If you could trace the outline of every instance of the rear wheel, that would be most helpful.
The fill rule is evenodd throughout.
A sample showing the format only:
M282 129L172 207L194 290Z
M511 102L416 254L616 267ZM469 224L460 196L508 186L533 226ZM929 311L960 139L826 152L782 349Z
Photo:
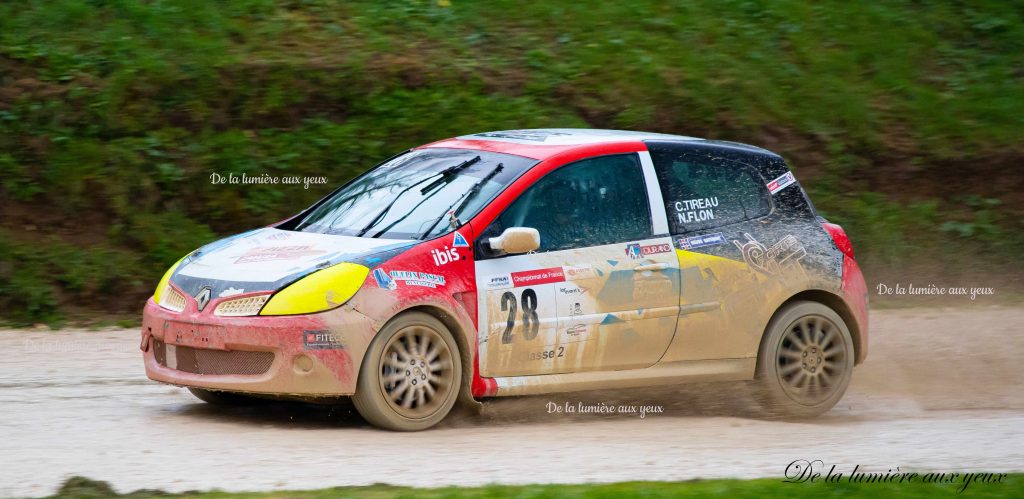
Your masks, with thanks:
M409 312L394 318L377 335L371 343L363 359L356 391L352 398L357 411L370 423L383 428L400 431L413 431L426 429L440 422L451 410L456 400L462 377L460 357L456 342L446 327L434 317L421 312Z
M262 399L231 392L217 391L191 387L187 389L196 397L205 402L216 405L235 406L256 404L262 402Z
M756 385L758 389L757 397L763 411L767 416L782 417L813 417L828 411L841 399L850 381L854 365L854 354L852 338L847 325L835 311L820 303L803 301L793 303L780 310L769 324L759 352Z

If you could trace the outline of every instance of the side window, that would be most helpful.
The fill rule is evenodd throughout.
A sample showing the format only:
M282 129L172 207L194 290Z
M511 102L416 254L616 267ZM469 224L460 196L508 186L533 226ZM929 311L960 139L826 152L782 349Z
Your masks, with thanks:
M538 230L541 237L540 252L594 246L647 238L651 237L652 227L648 198L641 168L636 154L604 156L588 159L564 166L548 174L524 192L502 214L486 232L488 236L496 236L507 227L530 227Z
M769 194L762 180L751 168L743 164L696 154L662 152L652 155L653 160L665 202L672 233L676 234L704 230L761 217L768 214L771 209Z

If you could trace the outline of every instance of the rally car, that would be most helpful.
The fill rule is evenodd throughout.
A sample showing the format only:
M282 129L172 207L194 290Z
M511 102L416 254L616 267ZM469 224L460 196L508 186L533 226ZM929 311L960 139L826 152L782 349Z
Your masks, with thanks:
M855 366L867 356L867 289L844 230L820 217L782 158L766 150L743 144L664 134L604 130L548 129L479 133L440 141L404 152L367 171L292 218L212 243L185 256L166 272L144 310L141 345L149 378L187 388L208 403L271 397L318 401L348 397L368 422L391 430L421 430L440 422L459 400L469 403L489 397L666 384L695 380L751 380L763 411L772 415L807 417L828 411L843 395Z

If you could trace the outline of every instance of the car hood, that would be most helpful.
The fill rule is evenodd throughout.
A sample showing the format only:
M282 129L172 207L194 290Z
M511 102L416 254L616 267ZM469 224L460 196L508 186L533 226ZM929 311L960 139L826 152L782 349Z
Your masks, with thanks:
M264 228L223 239L204 246L184 259L171 277L171 282L191 296L195 296L205 287L211 287L211 297L223 297L245 293L277 290L315 271L343 262L348 262L374 266L414 245L417 241L407 240L383 239L288 231L271 228Z

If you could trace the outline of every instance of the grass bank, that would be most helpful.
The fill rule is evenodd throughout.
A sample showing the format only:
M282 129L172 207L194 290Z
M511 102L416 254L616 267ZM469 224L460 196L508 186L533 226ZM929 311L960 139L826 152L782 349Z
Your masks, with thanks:
M912 271L953 280L997 276L1019 284L1024 210L1024 75L1018 55L1024 51L1024 11L1017 2L981 1L962 4L712 1L672 5L654 1L554 5L549 2L255 0L152 2L125 0L14 0L0 4L0 317L11 323L58 322L73 313L123 313L137 310L165 268L184 253L219 236L270 223L295 212L365 168L405 148L448 136L483 130L554 126L639 129L749 142L786 155L822 212L848 229L869 276ZM210 183L211 174L327 176L327 186L229 186Z
M884 497L899 499L950 497L994 498L1021 497L1024 493L1024 474L1009 474L1002 477L971 477L966 485L962 476L947 483L922 483L920 477L913 483L893 484L871 483L783 483L780 479L730 480L701 480L681 482L626 482L606 484L564 485L548 485L418 488L377 485L358 487L339 487L316 490L257 493L195 492L180 494L170 494L155 490L142 490L119 496L108 484L79 477L69 479L52 499L75 499L117 497L145 498L149 497L212 498L278 498L311 499L343 497L375 499L396 498L609 498L636 497L654 498L711 497L748 498L779 497L794 499L833 497L850 499Z

